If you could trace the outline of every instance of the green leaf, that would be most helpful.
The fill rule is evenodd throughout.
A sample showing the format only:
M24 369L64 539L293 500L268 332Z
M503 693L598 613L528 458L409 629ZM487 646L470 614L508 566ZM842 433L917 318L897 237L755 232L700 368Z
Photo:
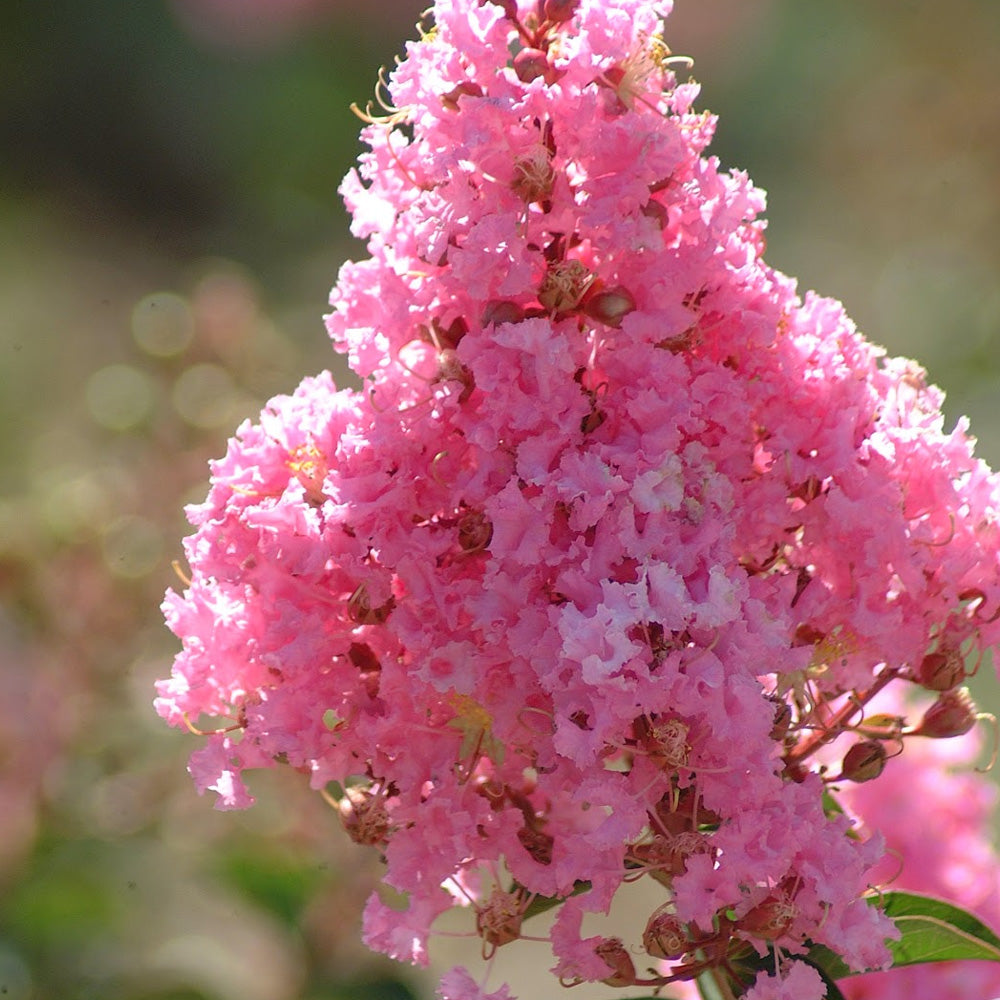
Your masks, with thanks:
M302 912L322 883L315 865L305 864L278 851L261 851L234 849L221 859L219 866L220 874L243 895L269 911L287 925L296 926L300 923Z
M856 974L835 952L823 945L813 945L805 957L821 974L832 980L838 980Z
M846 814L845 810L836 799L828 787L823 789L822 798L822 803L824 815L828 818L832 818Z
M700 997L704 1000L726 1000L725 996L722 992L710 970L697 977L696 984Z
M564 901L564 897L554 897L534 896L525 911L522 918L524 920L545 912L559 905ZM576 881L571 896L579 895L591 889L591 883L587 881Z
M1000 938L986 925L972 914L945 901L923 895L901 892L884 893L884 911L895 923L902 933L901 940L888 943L894 959L894 967L929 962L964 959L980 959L1000 961Z
M887 942L893 958L893 968L939 961L974 959L1000 961L1000 937L975 916L948 902L924 895L904 892L888 892L871 898L868 902L880 907L895 923L901 933L901 939ZM808 961L833 980L856 974L831 949L817 945L809 951Z

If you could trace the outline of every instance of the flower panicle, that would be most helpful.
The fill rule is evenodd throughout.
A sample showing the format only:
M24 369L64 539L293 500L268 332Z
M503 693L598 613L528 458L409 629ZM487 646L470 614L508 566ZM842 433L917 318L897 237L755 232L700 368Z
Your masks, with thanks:
M632 0L437 0L427 27L359 114L369 149L341 187L369 258L342 266L326 321L333 344L365 385L354 391L317 375L240 428L220 462L186 548L190 574L163 607L183 645L156 706L169 723L212 717L190 766L198 788L215 790L227 809L249 805L243 772L281 764L297 768L332 799L349 836L386 857L386 881L409 900L403 912L372 898L364 917L365 941L397 959L423 963L435 921L448 906L471 906L484 958L530 936L532 915L556 909L549 937L560 979L652 990L708 975L725 997L820 999L823 983L796 955L822 943L857 971L887 964L893 925L866 897L882 842L853 824L834 803L890 784L906 762L983 721L962 687L1000 633L999 480L976 460L963 429L944 435L939 400L914 364L887 358L855 329L839 304L796 288L763 260L763 192L706 154L715 119L692 109L697 85L675 79L666 4ZM640 941L582 934L583 918L605 911L621 886L645 879L659 894ZM458 970L442 986L444 998L494 997ZM880 700L902 690L937 698L918 721L905 698L881 711Z

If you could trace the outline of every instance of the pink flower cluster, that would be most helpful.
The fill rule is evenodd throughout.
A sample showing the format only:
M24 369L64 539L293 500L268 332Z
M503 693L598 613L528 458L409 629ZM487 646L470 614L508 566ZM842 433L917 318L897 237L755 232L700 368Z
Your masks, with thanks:
M967 732L975 711L960 689L968 656L1000 635L999 482L974 456L964 426L944 432L939 395L915 363L887 358L858 334L838 303L806 294L763 262L762 192L705 154L715 119L690 109L698 87L676 82L659 21L670 6L636 0L438 0L430 27L391 76L384 110L362 132L370 150L341 188L371 258L342 267L328 329L365 388L339 391L325 373L270 403L257 424L244 423L214 473L207 502L191 508L190 586L166 597L166 618L184 646L156 704L170 724L216 728L191 759L193 778L227 809L251 804L242 772L283 762L310 773L313 785L334 795L349 835L385 854L385 882L409 899L403 913L373 895L363 919L367 944L398 959L424 963L433 921L452 905L470 905L486 954L522 936L522 921L544 899L560 903L550 937L559 979L651 988L711 974L734 996L817 1000L825 989L816 971L787 957L822 942L859 970L886 965L893 924L863 898L883 842L855 837L824 796L830 782L877 778L890 741ZM860 728L863 703L893 681L918 683L942 694L921 725L874 736ZM662 897L639 944L584 929L625 883L639 878L658 882ZM815 752L841 733L857 733L839 768L823 770ZM449 1000L486 996L465 972L452 972L442 988ZM754 984L739 972L760 954L775 960Z

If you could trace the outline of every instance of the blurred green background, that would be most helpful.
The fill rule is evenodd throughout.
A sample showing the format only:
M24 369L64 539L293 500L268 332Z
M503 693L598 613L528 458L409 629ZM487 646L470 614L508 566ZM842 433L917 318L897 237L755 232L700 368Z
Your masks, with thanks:
M347 843L329 809L293 773L259 775L254 785L260 804L248 813L218 813L196 795L183 768L195 742L163 726L150 709L153 679L167 675L174 647L157 610L187 528L180 508L206 492L207 466L240 420L321 367L347 377L328 346L321 318L340 260L364 251L350 240L336 187L359 150L350 102L366 103L377 72L412 34L421 0L109 0L0 5L0 675L0 991L6 1000L408 1000L431 996L430 980L367 955L358 942L360 909L378 869L373 856ZM722 115L715 150L726 165L744 168L770 193L769 261L808 287L841 299L869 338L922 361L948 393L948 417L970 414L983 457L1000 466L1000 6L995 0L804 3L799 0L678 0L666 36L673 51L694 56L702 106ZM979 698L997 705L996 688L986 685Z

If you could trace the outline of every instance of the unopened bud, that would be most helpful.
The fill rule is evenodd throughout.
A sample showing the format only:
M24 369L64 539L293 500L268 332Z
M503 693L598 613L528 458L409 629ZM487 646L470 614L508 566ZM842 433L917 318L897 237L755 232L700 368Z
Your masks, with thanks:
M692 945L687 935L685 927L677 917L668 913L656 913L649 921L643 934L643 945L648 954L654 957L668 960L679 958L691 949Z
M842 777L858 783L862 783L877 778L883 771L887 758L887 753L883 744L875 740L864 740L851 747L845 756L842 765Z
M589 297L584 304L584 311L588 316L613 327L620 327L623 318L636 308L635 300L626 288L620 286L599 292Z
M922 660L917 671L917 678L920 684L929 690L942 692L957 687L966 677L965 664L958 649L944 649L927 654Z
M524 48L519 51L513 60L513 67L516 75L521 82L528 83L537 78L546 76L551 68L549 62L547 54L540 49L532 48Z
M486 327L492 324L497 325L504 323L517 323L524 319L524 309L518 304L511 300L490 300L485 306L482 317L482 326Z
M459 98L463 96L471 96L476 97L483 96L483 90L479 85L472 81L467 80L460 83L450 91L440 96L440 99L443 106L452 111L457 111L459 108Z
M938 698L927 710L918 726L912 731L912 735L920 735L932 738L949 738L963 735L973 728L977 719L977 708L971 697L968 688L962 687L941 693Z
M543 8L544 18L548 21L554 23L561 23L570 20L574 15L578 6L579 0L545 0Z

